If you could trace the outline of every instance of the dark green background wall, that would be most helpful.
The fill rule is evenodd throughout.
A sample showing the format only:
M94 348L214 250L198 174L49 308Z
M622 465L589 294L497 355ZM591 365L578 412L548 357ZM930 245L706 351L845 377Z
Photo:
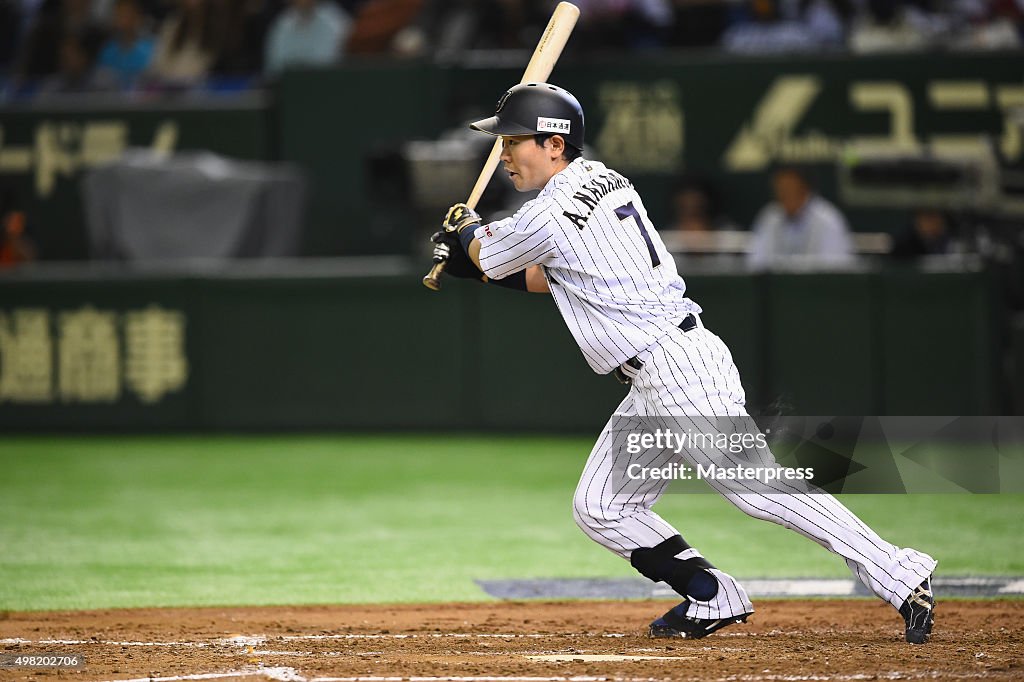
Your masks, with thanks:
M837 199L835 170L847 142L874 138L892 149L907 146L931 150L957 137L991 138L1006 164L1019 165L1024 157L1024 142L1010 119L1014 107L1024 106L1023 52L978 54L926 54L875 57L823 56L797 60L779 57L750 59L673 55L561 60L550 80L577 93L587 112L587 154L601 158L634 180L657 227L665 227L670 218L669 193L679 171L705 172L720 184L728 213L744 227L770 196L765 172L776 162L795 162L811 168L825 196ZM374 164L397 154L408 139L433 139L446 129L461 129L469 119L491 114L498 97L520 77L522 64L502 68L410 62L351 62L338 69L289 71L274 85L266 98L186 100L175 103L114 101L81 107L46 104L0 107L0 174L12 178L26 194L34 234L49 259L84 258L85 239L77 192L80 174L99 161L84 152L87 127L112 122L125 128L125 144L152 146L162 125L176 130L171 149L207 149L238 158L292 161L307 169L312 186L303 249L305 255L344 255L409 251L416 237L408 190L396 170L370 180ZM906 218L898 212L850 208L847 213L856 231L892 231ZM41 144L40 131L58 130L56 143ZM454 189L445 202L463 199L469 187ZM54 179L51 192L39 188L41 175Z
M550 80L574 92L586 111L587 152L629 176L640 190L656 226L665 227L670 219L670 191L679 173L687 169L709 175L720 185L729 214L745 228L770 196L766 173L774 163L789 162L807 166L824 195L837 200L836 166L848 141L883 140L891 149L904 145L930 150L957 136L992 137L1007 163L1020 164L1024 149L1010 122L1013 106L1024 106L1024 85L1021 81L1024 53L991 54L858 57L839 55L796 60L783 57L733 58L674 55L560 61ZM278 87L283 158L308 165L317 177L308 226L307 247L321 253L367 253L408 248L411 232L373 225L370 230L355 228L396 207L368 204L367 166L370 153L397 147L408 138L426 139L491 113L499 96L520 78L520 68L486 68L403 65L387 67L354 63L343 69L286 73ZM848 209L851 225L857 231L892 231L902 226L906 216L894 211ZM409 220L410 214L391 213Z
M418 269L406 273L375 277L274 275L69 277L0 280L0 336L18 334L11 321L16 310L46 309L49 313L56 376L67 369L59 366L60 314L89 307L122 313L152 307L184 313L189 377L184 387L147 406L126 390L114 403L92 404L58 398L36 405L0 398L0 430L109 429L530 429L588 431L599 429L625 392L613 378L591 373L548 297L453 281L438 295L420 285ZM998 358L990 278L984 273L926 274L895 271L853 275L691 276L688 293L705 308L704 322L729 344L744 381L750 410L781 401L791 415L999 415ZM0 337L0 377L13 367L4 339ZM118 329L124 354L124 327Z
M129 147L166 151L208 149L232 158L255 160L276 158L275 133L271 126L271 111L263 97L249 95L241 98L170 106L122 100L80 101L62 104L48 103L0 107L0 154L8 157L0 167L0 182L10 182L22 198L29 220L29 234L45 260L74 260L88 257L88 243L79 185L82 175L93 167L110 161Z
M46 309L56 355L62 314L90 305L99 310L138 311L154 304L185 315L189 377L185 386L148 405L126 390L110 405L60 399L35 405L12 399L0 379L0 428L49 430L59 428L445 428L470 422L482 428L597 429L623 395L615 381L590 373L549 301L498 290L450 286L443 296L433 296L419 285L421 262L400 274L368 278L295 272L268 278L229 271L212 276L138 275L7 278L0 280L0 337L13 338L13 310ZM562 60L551 79L578 94L587 111L588 151L634 179L657 226L666 226L670 187L682 169L705 172L721 183L731 215L745 226L769 195L766 172L776 162L798 162L815 170L823 193L835 198L835 170L846 142L872 137L888 145L935 149L956 136L988 136L1008 165L1021 165L1024 143L1008 118L1014 106L1024 105L1023 52L963 55L730 59L673 55L619 59ZM521 64L504 68L350 61L343 68L288 72L263 96L180 102L105 102L79 106L29 105L0 107L0 179L12 181L26 198L32 235L49 260L87 257L78 183L84 172L130 146L175 150L207 149L237 158L293 161L307 169L312 186L302 249L309 256L408 251L416 236L408 189L395 171L370 179L373 164L393 157L409 139L430 139L492 110L499 95L519 77ZM1005 321L987 274L930 274L895 271L862 275L687 276L690 293L706 309L705 322L729 343L744 379L751 409L779 405L796 414L992 414L1011 409L997 351ZM855 230L894 230L904 218L897 212L848 210Z

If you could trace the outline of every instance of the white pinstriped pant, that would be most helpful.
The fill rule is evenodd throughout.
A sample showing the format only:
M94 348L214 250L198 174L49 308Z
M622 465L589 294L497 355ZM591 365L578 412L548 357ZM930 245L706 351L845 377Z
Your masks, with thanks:
M615 442L612 422L634 416L673 415L680 422L693 425L694 431L706 432L717 426L708 417L746 418L744 390L730 352L721 339L703 327L698 318L698 327L687 332L675 329L637 357L645 364L635 375L631 389L599 436L583 471L574 499L574 518L586 535L627 560L634 549L652 547L680 533L651 509L667 487L669 481L650 479L623 486L621 474L633 457ZM827 493L801 494L783 482L773 482L768 493L763 483L749 492L737 492L735 480L728 485L707 481L745 514L791 528L844 558L855 576L877 596L898 608L916 586L932 573L937 562L927 554L887 543L835 498ZM746 593L736 580L720 570L713 570L721 586L712 601L692 601L686 615L698 618L724 618L754 611ZM708 453L698 449L686 449L679 456L668 452L658 465L672 461L695 465L721 464L721 452ZM683 559L700 555L696 550L689 550Z

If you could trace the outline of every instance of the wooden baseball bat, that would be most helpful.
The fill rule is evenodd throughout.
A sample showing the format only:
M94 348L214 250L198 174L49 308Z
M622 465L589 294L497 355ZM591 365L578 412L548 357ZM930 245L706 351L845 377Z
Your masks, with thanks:
M521 83L546 81L566 44L579 16L580 10L574 5L568 2L560 2L556 7L537 45L521 79ZM466 202L469 207L475 209L500 161L502 150L502 139L498 136L489 155ZM440 276L446 266L443 262L434 264L430 271L422 280L424 285L430 289L436 291L441 289Z

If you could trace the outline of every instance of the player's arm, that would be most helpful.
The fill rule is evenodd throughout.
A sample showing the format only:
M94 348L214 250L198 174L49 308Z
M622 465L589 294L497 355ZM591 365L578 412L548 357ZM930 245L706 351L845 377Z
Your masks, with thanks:
M527 291L533 293L550 293L551 291L542 266L537 265L528 267L526 271L526 277Z
M469 279L534 293L551 293L541 266L531 266L525 270L500 280L489 279L479 268L479 243L475 238L470 246L476 257L470 257L458 242L454 234L446 232L437 232L430 239L434 243L433 258L435 263L445 262L446 266L445 273L452 277Z
M500 285L507 279L522 275L525 286L525 290L531 293L550 293L550 289L541 265L532 265L521 271L501 280L489 280L491 283ZM472 263L479 269L480 267L480 241L474 237L470 242L468 249L468 256ZM514 286L510 288L519 288Z
M456 236L469 263L479 272L485 272L481 262L481 242L474 236L482 222L478 214L464 204L455 204L449 211L444 221L445 234ZM491 277L484 276L482 280L504 287L536 293L550 293L541 265L524 262L516 268L516 264L490 272ZM493 223L487 229L499 230L498 223Z

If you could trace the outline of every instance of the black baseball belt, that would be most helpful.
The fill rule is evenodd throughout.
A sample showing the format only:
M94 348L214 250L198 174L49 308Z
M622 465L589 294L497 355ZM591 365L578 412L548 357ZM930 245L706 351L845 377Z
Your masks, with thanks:
M632 378L645 364L635 356L625 361L622 365L615 368L612 373L619 382L625 385L630 385L632 382ZM682 320L678 326L683 332L688 332L698 326L696 316L691 313Z

